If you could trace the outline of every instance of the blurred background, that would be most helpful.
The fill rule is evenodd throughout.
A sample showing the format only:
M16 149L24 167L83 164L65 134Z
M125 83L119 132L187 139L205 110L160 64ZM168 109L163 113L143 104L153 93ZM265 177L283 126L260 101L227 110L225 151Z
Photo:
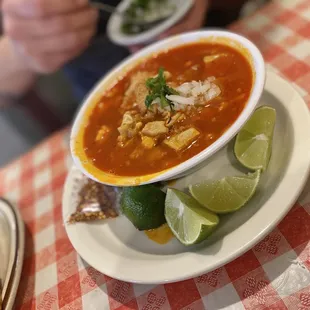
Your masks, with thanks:
M50 134L59 129L69 125L77 107L78 103L72 93L68 81L61 71L51 75L39 77L33 89L24 98L12 101L12 104L8 104L0 105L0 143L1 147L0 156L0 167L29 150ZM253 0L247 2L242 8L239 16L228 17L229 22L237 18L248 16L269 0ZM213 15L216 20L216 15Z

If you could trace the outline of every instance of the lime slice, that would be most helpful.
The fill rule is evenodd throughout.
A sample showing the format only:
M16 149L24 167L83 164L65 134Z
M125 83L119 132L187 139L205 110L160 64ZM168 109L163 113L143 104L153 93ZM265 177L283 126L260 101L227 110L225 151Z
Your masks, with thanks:
M168 189L165 204L165 215L167 223L175 236L179 241L185 245L190 245L198 243L206 239L212 232L218 224L219 220L218 216L200 205L197 201L190 196L176 189Z
M260 179L260 170L258 170L254 173L242 176L231 176L215 181L207 181L194 185L190 185L189 190L192 195L199 203L215 213L222 214L236 211L246 204L254 194Z
M260 169L264 171L268 165L271 154L272 145L272 141L276 117L276 110L267 106L263 106L258 108L242 129L237 136L234 147L234 152L236 157L241 164L249 169L254 170Z

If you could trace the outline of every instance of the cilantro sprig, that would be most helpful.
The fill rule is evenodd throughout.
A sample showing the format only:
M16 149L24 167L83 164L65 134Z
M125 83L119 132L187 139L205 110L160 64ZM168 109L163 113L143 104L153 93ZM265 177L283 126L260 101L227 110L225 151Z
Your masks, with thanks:
M178 95L178 92L174 89L168 86L164 75L164 69L160 68L157 76L153 78L149 78L146 82L146 85L149 91L149 93L146 97L145 102L146 108L150 108L152 104L153 104L155 99L159 98L161 107L164 108L168 106L169 106L172 111L174 106L174 105L172 101L166 98L167 95Z

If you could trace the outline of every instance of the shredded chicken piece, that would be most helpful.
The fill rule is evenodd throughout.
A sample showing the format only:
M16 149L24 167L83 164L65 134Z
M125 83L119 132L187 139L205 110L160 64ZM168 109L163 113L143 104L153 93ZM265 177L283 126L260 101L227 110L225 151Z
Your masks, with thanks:
M146 124L142 130L142 134L151 137L156 137L160 135L165 134L168 132L168 128L165 126L165 122L163 121L154 121Z
M138 106L141 113L145 113L146 112L145 99L148 94L148 90L145 83L148 78L152 76L153 75L149 72L138 72L132 76L131 80L130 85L126 91L124 97L122 105L123 108L132 108L131 104L133 99L134 99L134 103Z
M189 129L175 135L168 139L166 139L162 142L165 144L176 151L180 151L184 149L190 145L200 134L200 133L197 129L193 128L189 128Z
M110 128L105 125L103 125L99 130L97 133L95 140L97 142L102 141L107 138L111 130L110 129Z
M118 128L120 135L118 138L118 140L121 146L128 140L133 137L137 135L143 126L143 123L141 122L141 118L139 114L132 114L132 112L128 111L123 115L122 125Z
M154 104L147 110L145 103L146 96L150 93L146 85L146 81L151 77L156 77L158 74L154 75L150 72L145 71L143 72L138 72L133 75L130 81L130 84L127 90L126 90L121 108L126 111L127 110L137 106L139 109L142 115L150 111L150 110L157 114L156 104ZM173 76L170 72L164 70L164 76L167 81ZM156 99L160 102L160 98Z

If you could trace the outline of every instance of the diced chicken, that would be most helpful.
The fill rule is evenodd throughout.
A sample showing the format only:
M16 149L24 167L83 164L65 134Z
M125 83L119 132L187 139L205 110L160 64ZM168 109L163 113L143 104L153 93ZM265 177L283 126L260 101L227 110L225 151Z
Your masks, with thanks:
M142 113L146 112L145 99L148 94L148 90L145 83L148 78L152 76L153 75L149 72L138 72L132 76L131 80L130 85L126 91L124 97L122 106L124 107L128 107L128 105L132 102L133 98L136 105L137 105Z
M171 127L176 123L184 119L185 119L185 115L182 113L178 112L175 114L170 118L166 121L166 125L167 127Z
M178 134L177 134L170 138L164 140L164 144L165 144L176 151L180 151L184 149L190 145L200 134L200 132L194 128L190 128L186 130Z
M226 54L224 53L220 54L210 55L204 57L203 59L204 63L206 63L207 64L212 62L220 57L226 56Z
M168 132L168 128L165 126L165 122L163 121L154 121L146 124L142 130L142 134L151 137L156 137L160 135L165 134Z
M142 144L144 148L148 149L152 149L156 144L155 138L154 140L152 137L144 136L142 136Z
M137 134L141 129L143 127L143 123L141 122L137 122L135 126L135 134Z
M120 134L118 141L122 144L128 140L129 139L137 135L143 126L143 124L140 119L140 116L137 114L131 114L131 112L126 112L123 116L122 124L121 125L118 129L118 130Z
M129 112L124 113L121 126L132 125L134 123L134 119L132 114L128 111Z
M102 141L107 138L111 130L110 129L110 128L105 125L103 125L99 130L97 133L95 140L97 142Z

